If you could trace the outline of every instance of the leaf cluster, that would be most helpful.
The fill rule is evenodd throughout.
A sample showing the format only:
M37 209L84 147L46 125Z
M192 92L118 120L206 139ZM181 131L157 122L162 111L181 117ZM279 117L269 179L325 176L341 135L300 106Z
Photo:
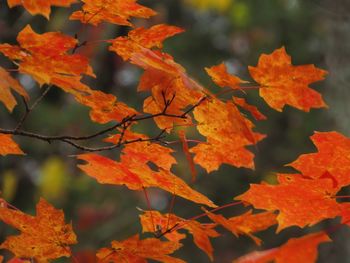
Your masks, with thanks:
M125 187L133 191L143 191L149 209L140 213L141 231L153 233L154 237L143 238L136 234L122 241L113 240L110 247L96 248L94 262L146 262L152 260L163 262L185 262L172 254L183 246L181 242L190 233L196 246L207 254L210 261L215 259L215 250L210 240L221 235L216 228L220 225L236 237L246 235L259 246L263 241L254 234L272 227L277 227L276 232L292 226L303 228L313 225L325 219L342 217L342 224L349 224L349 203L337 201L339 191L350 184L348 175L350 168L350 139L337 132L315 132L311 139L317 148L317 153L303 154L295 161L288 165L296 169L299 173L277 174L277 184L260 183L250 185L249 190L239 196L232 196L237 201L224 204L216 204L174 172L177 161L174 155L176 143L181 145L192 175L192 183L196 183L198 166L208 173L218 170L223 164L250 169L254 169L254 151L248 146L255 146L268 135L255 131L255 124L268 118L246 100L246 92L256 92L272 109L281 112L287 105L306 112L316 108L327 107L321 95L309 85L325 78L327 72L312 65L294 65L284 46L260 57L256 66L248 66L251 80L244 80L229 73L224 63L204 68L220 91L215 94L194 79L171 55L163 51L163 41L183 32L182 28L160 23L147 28L137 27L132 18L149 18L156 15L155 11L132 0L82 0L79 10L70 14L70 20L78 20L82 25L106 23L131 27L129 34L102 41L109 45L108 50L118 55L126 63L131 63L143 70L136 90L147 95L140 107L136 109L119 100L116 96L90 87L83 80L83 76L96 77L87 57L78 51L82 46L92 44L60 32L47 32L40 34L27 25L17 35L18 45L0 44L0 52L13 62L19 73L29 75L44 89L41 96L32 101L26 89L5 69L0 66L0 100L11 113L17 102L12 92L19 93L26 110L13 129L0 128L0 154L4 156L12 154L19 155L25 154L13 138L20 136L51 143L55 141L69 145L82 152L74 158L84 162L77 165L86 175L96 179L98 183ZM8 262L48 262L59 257L72 257L73 261L77 261L70 247L78 242L72 226L65 223L63 211L58 210L42 198L37 205L36 216L25 214L0 198L0 220L20 231L20 235L7 237L0 247L10 251L14 256ZM94 123L111 125L92 134L78 136L68 135L48 135L23 129L23 125L36 107L51 89L59 89L79 103L91 109L89 115ZM254 252L234 260L234 262L314 262L317 258L317 248L320 243L332 241L327 234L334 230L324 230L319 232L291 239L284 245L264 251ZM21 4L31 15L41 15L49 19L51 6L68 7L78 1L70 1L8 0L10 8ZM169 213L163 214L151 208L147 188L159 188L173 196ZM186 219L172 213L175 195L203 206L203 214ZM148 120L153 120L157 136L150 136L136 131L139 125ZM241 206L246 211L239 215L228 218L216 212L234 206ZM109 151L120 149L120 157L112 159L95 152ZM105 146L92 147L85 145L91 141L109 144ZM192 138L194 130L204 138L200 141ZM229 100L222 99L224 93L233 93ZM211 223L203 223L200 219L206 216Z

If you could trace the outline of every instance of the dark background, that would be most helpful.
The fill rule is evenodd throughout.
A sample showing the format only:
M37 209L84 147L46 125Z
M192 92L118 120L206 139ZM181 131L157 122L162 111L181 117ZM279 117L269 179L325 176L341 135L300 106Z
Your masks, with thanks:
M201 0L169 1L139 1L157 10L159 15L149 20L135 19L135 25L148 27L157 23L169 23L186 28L186 32L165 42L165 50L174 56L175 60L184 66L190 75L209 88L214 86L203 68L225 62L231 72L245 79L250 80L247 70L248 65L256 65L261 53L270 53L275 49L284 46L295 64L313 64L330 72L326 81L311 85L323 94L329 109L313 110L308 114L288 107L281 113L272 110L258 96L257 91L252 91L247 94L249 101L258 106L268 116L268 120L257 124L257 130L268 135L255 150L256 170L239 169L224 165L219 170L208 175L198 167L199 178L193 187L220 205L231 202L232 198L246 191L250 183L264 181L274 182L274 172L292 172L284 165L296 159L300 154L315 151L309 139L313 132L336 130L350 136L349 114L350 72L350 2L345 0L264 0ZM72 155L82 153L62 143L49 144L31 139L15 137L27 155L21 157L9 156L0 158L0 188L4 198L22 210L32 214L39 197L43 196L57 207L64 209L68 221L72 220L80 243L74 247L74 251L89 251L109 245L111 240L122 240L140 231L137 208L148 209L142 192L132 192L124 187L100 185L94 180L80 172L76 167L77 161ZM97 27L86 26L83 30L80 23L68 20L69 14L79 6L75 4L71 9L54 8L49 22L43 17L30 15L20 7L9 10L5 1L0 2L0 41L14 44L17 33L29 23L36 32L60 31L73 36L77 31L80 41L107 39L126 34L130 28L104 24ZM77 104L70 96L54 88L29 117L24 126L26 130L47 134L64 134L84 135L102 128L90 121L87 108ZM140 110L145 94L135 95L138 79L142 71L132 65L123 63L117 55L107 50L107 44L83 46L79 51L91 57L96 79L87 78L85 82L91 87L115 94L119 99ZM215 262L227 262L257 248L249 238L243 237L238 239L226 230L218 228L222 236L213 240ZM350 262L350 231L344 227L331 234L334 242L320 245L319 262ZM291 237L295 237L337 224L339 219L327 221L308 229L289 228L276 235L274 227L257 235L264 240L262 249L281 245ZM193 245L189 237L176 255L190 262L208 262L207 256ZM0 104L0 124L2 128L14 128L25 108L20 104L11 115ZM202 212L198 206L178 198L173 212L187 219ZM160 190L149 190L152 207L166 212L171 196ZM29 76L17 75L33 100L42 92ZM187 163L182 154L177 154L178 165L174 169L174 173L190 181ZM15 231L0 223L0 241ZM140 129L151 134L158 131L152 123L141 124ZM243 210L233 207L221 212L227 216L237 215ZM2 55L0 61L2 67L11 69L16 67ZM103 154L118 160L118 150ZM98 140L86 144L92 146L102 145Z

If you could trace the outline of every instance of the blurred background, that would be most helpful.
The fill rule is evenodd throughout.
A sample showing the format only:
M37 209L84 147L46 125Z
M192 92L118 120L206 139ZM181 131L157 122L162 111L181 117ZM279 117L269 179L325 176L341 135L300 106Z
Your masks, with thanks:
M343 0L173 0L153 1L138 1L160 13L152 19L133 21L139 26L148 27L157 23L168 23L185 28L187 32L165 41L165 51L173 55L176 61L183 65L191 76L210 89L215 87L203 68L225 62L231 73L250 81L247 69L248 65L256 66L260 54L285 46L295 64L313 64L330 72L326 81L311 85L323 94L329 109L313 110L308 114L288 107L281 113L272 110L259 97L257 91L249 91L247 95L249 101L260 108L269 119L256 124L256 130L268 135L254 150L256 166L255 171L224 166L218 171L208 174L198 167L199 174L198 179L192 187L205 194L218 205L231 202L232 198L246 191L251 183L263 181L274 182L274 172L294 172L284 165L296 159L300 154L315 151L309 139L313 132L336 130L350 136L350 124L348 100L350 95L350 1ZM85 256L84 262L89 262L89 255L94 249L109 245L111 240L121 240L141 231L138 216L140 212L137 208L148 209L142 192L133 192L121 186L100 185L93 179L85 175L76 167L78 161L72 156L81 152L62 143L49 144L33 139L14 137L28 155L0 157L0 190L7 201L24 211L34 214L37 201L42 196L57 207L64 209L67 220L71 220L80 242L74 249L81 257ZM78 9L79 5L73 5L71 9L54 8L49 22L43 17L30 15L20 7L9 10L5 1L0 2L0 43L16 43L16 34L29 23L36 32L60 31L73 36L77 33L80 40L92 41L113 38L126 34L130 28L103 24L97 27L86 26L83 31L80 23L68 20L71 11ZM25 123L24 129L45 134L57 135L61 134L82 135L99 130L103 127L90 121L87 108L76 103L73 98L58 89L52 89L44 100L31 114ZM118 98L139 110L147 94L135 94L141 70L122 61L116 54L108 51L105 43L84 46L78 51L89 56L97 78L84 80L90 87L115 94ZM221 237L213 239L214 261L224 263L259 248L248 237L237 238L227 231L220 228ZM344 227L331 234L334 242L320 245L319 262L350 262L350 231ZM337 224L339 219L327 221L308 229L289 228L276 235L274 227L257 235L264 240L261 250L281 245L291 237L296 237ZM193 245L193 241L189 238L184 241L185 247L174 254L190 262L209 262L207 256ZM0 128L14 128L23 113L24 107L20 102L11 115L0 104ZM149 192L152 208L167 212L171 196L160 190L153 189ZM178 215L187 218L202 213L199 207L178 197L173 211ZM177 156L178 163L173 172L190 182L189 168L179 145ZM34 100L42 92L29 76L16 75ZM154 135L158 131L150 121L138 128L146 133ZM242 208L233 207L221 211L226 217L241 214ZM14 231L0 222L0 241ZM13 70L14 65L1 54L0 66ZM118 150L102 154L118 160ZM96 140L85 144L89 146L102 145L101 141ZM68 262L64 259L57 262Z

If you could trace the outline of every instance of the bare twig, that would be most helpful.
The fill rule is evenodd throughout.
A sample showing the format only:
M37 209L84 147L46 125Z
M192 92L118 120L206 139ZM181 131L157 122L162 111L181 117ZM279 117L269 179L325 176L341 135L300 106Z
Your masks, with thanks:
M22 97L25 107L25 112L21 119L14 130L14 131L18 131L23 125L25 121L29 115L33 110L41 101L46 95L49 91L51 89L52 85L49 85L44 91L35 101L32 106L29 106L25 98Z
M145 139L141 138L130 140L123 140L125 131L131 124L136 122L155 118L160 116L185 119L189 113L202 102L207 98L205 97L199 100L199 102L192 106L181 115L170 114L166 111L175 98L175 93L171 99L166 101L164 108L161 112L154 114L131 115L124 118L124 119L110 127L104 129L100 131L89 135L81 136L62 135L56 136L47 135L21 130L22 125L30 113L38 104L42 100L49 90L51 86L48 87L39 98L35 101L30 108L25 101L26 112L15 129L4 129L0 128L0 134L10 134L33 138L50 143L54 141L60 141L70 145L80 150L91 152L111 150L130 143L150 141L157 141L165 144L167 143L161 140L165 137L166 128L162 130L159 134L153 137ZM119 127L122 127L122 129L119 140L116 144L102 147L89 147L78 144L76 141L88 140L105 134L110 131L114 130Z

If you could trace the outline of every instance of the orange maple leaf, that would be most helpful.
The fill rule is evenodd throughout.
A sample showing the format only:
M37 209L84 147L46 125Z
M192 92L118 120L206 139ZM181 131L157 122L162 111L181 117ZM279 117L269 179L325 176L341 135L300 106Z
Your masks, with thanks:
M203 88L196 81L192 79L186 74L186 70L180 65L174 61L172 56L166 53L163 53L158 50L152 50L151 48L155 47L162 48L162 42L167 38L179 33L183 32L183 29L177 27L161 24L160 25L156 25L148 29L136 29L129 32L127 37L119 37L111 41L112 45L109 49L115 52L125 60L130 60L130 62L146 70L158 70L171 76L167 77L171 80L179 78L185 87L195 89L202 90ZM145 89L139 88L140 91ZM141 86L145 87L147 86L143 85Z
M208 217L214 222L221 225L233 233L237 237L240 235L246 235L250 237L256 244L261 245L261 240L252 234L266 229L276 224L277 223L275 214L271 212L265 212L256 214L252 214L252 210L249 211L239 216L232 217L228 219L223 216L219 214L215 214L205 210Z
M77 166L88 175L96 179L101 184L125 185L132 190L140 190L146 187L157 187L166 191L197 203L204 204L210 207L215 207L215 205L206 197L188 186L184 181L173 174L169 171L159 168L158 171L153 171L146 163L140 163L140 159L136 158L134 159L132 155L122 155L120 163L96 154L82 154L77 156L88 163L80 165Z
M147 29L142 27L131 30L126 37L117 37L116 39L109 41L113 44L109 49L115 52L125 60L132 58L133 54L137 52L141 52L143 47L145 49L150 49L156 47L160 49L164 46L162 43L165 39L185 31L181 28L165 24L159 24Z
M151 90L152 96L145 99L143 109L147 113L156 114L164 110L166 101L173 101L167 108L167 113L180 116L182 115L185 108L196 103L206 95L203 92L204 88L194 80L188 76L185 69L173 60L173 57L167 54L151 48L162 48L162 42L167 38L176 34L183 32L182 28L161 24L152 27L148 29L140 28L130 31L127 37L119 37L111 41L112 45L109 49L115 52L125 60L130 60L130 62L138 66L142 67L145 71L141 78L138 88L139 91ZM159 128L170 130L174 124L179 125L191 125L191 120L189 116L183 119L166 116L159 116L154 119Z
M158 230L167 231L167 228L182 224L181 229L185 229L189 231L189 233L193 235L194 243L209 256L210 259L213 260L213 248L210 241L209 237L218 237L219 233L214 230L215 224L202 224L194 220L186 220L173 214L165 214L163 215L157 211L145 211L144 214L140 215L140 219L142 227L142 232L155 232L154 226ZM166 234L163 236L169 240L177 242L182 239L186 236L183 234L178 232L179 228Z
M4 156L10 154L24 155L24 153L19 147L16 142L12 139L12 135L8 134L0 134L0 154Z
M336 188L339 189L350 184L350 179L349 175L350 171L350 139L339 133L334 131L330 132L317 132L310 137L315 146L317 147L318 151L317 153L303 154L295 161L287 165L293 167L301 172L305 176L312 178L321 178L326 173L330 173L335 179Z
M117 121L119 122L126 117L138 114L138 112L134 109L122 102L118 101L117 97L112 94L108 94L98 90L94 90L84 84L80 82L81 76L59 76L59 78L54 78L52 82L66 92L74 96L75 100L79 103L88 107L91 109L90 113L90 117L93 121L103 124L112 121Z
M148 141L140 142L137 141L139 139L146 140L150 138L143 134L133 132L129 130L123 132L123 137L121 138L121 133L110 137L104 141L111 142L117 145L120 140L129 141L136 141L130 144L126 144L122 150L123 155L127 156L131 156L137 162L145 164L148 162L152 162L159 167L166 170L170 170L173 164L176 164L176 159L171 155L174 151L170 148L163 146L159 144Z
M47 84L56 84L59 86L61 78L62 79L67 82L70 76L72 81L75 81L81 77L81 74L94 75L86 57L78 54L71 55L66 52L70 49L73 49L77 45L77 40L69 36L56 32L50 32L42 34L36 34L28 24L18 35L17 40L21 46L14 46L7 44L0 44L0 52L1 52L19 65L19 72L31 75L40 85Z
M233 97L232 98L235 104L239 106L250 113L255 119L256 120L265 120L267 119L265 115L260 112L256 106L251 105L245 101L247 100L243 99L245 98Z
M10 8L15 7L13 6L23 5L24 8L32 15L40 14L49 19L49 18L51 11L51 6L55 6L68 7L73 3L77 3L77 0L7 0L7 2Z
M198 103L203 100L205 95L201 92L196 90L186 88L183 84L182 80L178 78L172 80L169 82L160 82L152 86L152 96L148 97L144 100L143 108L144 112L152 114L157 114L164 111L166 107L166 113L178 116L183 116L183 118L164 116L159 116L154 118L154 120L160 129L166 129L169 133L174 126L187 126L192 125L192 120L188 113L185 117L184 110L190 105L194 105ZM171 101L170 105L166 106L166 102Z
M217 85L223 88L224 87L229 87L235 90L240 89L239 84L246 83L248 82L243 80L235 76L228 73L226 65L222 62L221 64L214 66L205 69L208 74Z
M136 3L136 0L82 0L84 4L81 11L77 11L73 13L70 17L71 20L79 20L83 23L89 23L95 25L105 21L109 23L128 26L132 26L129 20L132 17L144 18L148 18L155 15L157 13L151 9Z
M293 66L291 63L291 57L286 52L284 47L281 48L276 50L271 55L264 54L260 56L257 67L249 66L249 71L254 80L261 85L259 92L260 96L266 101L268 105L278 111L282 111L282 108L287 104L301 110L308 111L312 108L316 108L327 107L320 94L314 90L309 88L308 84L318 81L323 80L327 72L312 65Z
M331 240L325 232L320 232L316 233L310 234L297 238L292 238L285 244L279 247L263 251L256 251L243 256L233 261L232 263L267 263L273 261L276 263L312 263L316 262L318 253L317 248L320 243L326 242L330 242Z
M147 29L142 27L137 28L129 32L128 37L128 39L134 42L143 47L148 48L150 49L155 47L159 49L163 49L163 41L168 38L181 33L185 31L183 28L165 24L157 24Z
M100 263L108 263L112 262L117 263L121 262L130 263L147 263L146 259L150 259L166 263L186 263L182 260L168 255L171 254L182 246L180 243L176 242L166 241L162 241L156 238L149 238L140 240L138 235L135 235L123 241L112 241L111 248L103 248L98 251L96 255Z
M118 121L118 122L122 121L125 117L134 115L138 114L138 112L124 103L120 101L118 101L117 97L112 94L108 94L101 91L91 89L86 92L81 92L75 93L75 97L78 102L82 104L91 108L90 114L90 118L94 121L103 124L112 121Z
M198 123L197 128L200 133L207 138L207 142L198 144L190 149L190 152L195 153L194 161L198 164L205 168L208 173L218 169L221 164L226 163L238 167L254 168L253 159L255 155L244 147L254 144L265 137L261 134L253 132L253 124L241 114L235 105L231 102L224 103L214 98L211 100L206 100L194 109L194 116Z
M278 180L279 184L275 185L261 184L250 184L250 190L235 198L253 205L255 208L267 210L273 212L279 210L277 218L278 224L277 232L287 227L294 225L301 227L308 225L313 225L324 219L333 218L341 214L341 207L332 196L335 192L332 181L328 179L322 179L314 180L305 178L301 175L297 174L278 174Z
M0 66L0 101L2 101L5 105L7 109L11 112L17 103L14 97L11 92L11 89L15 91L22 96L28 101L29 97L26 91L22 86L16 79L12 78L10 74L4 69Z
M47 262L50 260L65 256L67 257L71 256L71 252L69 246L77 243L76 236L73 231L71 224L65 224L64 219L64 215L62 211L56 209L46 201L41 198L36 208L38 214L35 216L28 215L20 211L5 207L0 207L0 220L16 228L21 231L21 235L7 237L7 238L0 246L0 248L9 250L19 258L29 259L33 258L38 262Z

